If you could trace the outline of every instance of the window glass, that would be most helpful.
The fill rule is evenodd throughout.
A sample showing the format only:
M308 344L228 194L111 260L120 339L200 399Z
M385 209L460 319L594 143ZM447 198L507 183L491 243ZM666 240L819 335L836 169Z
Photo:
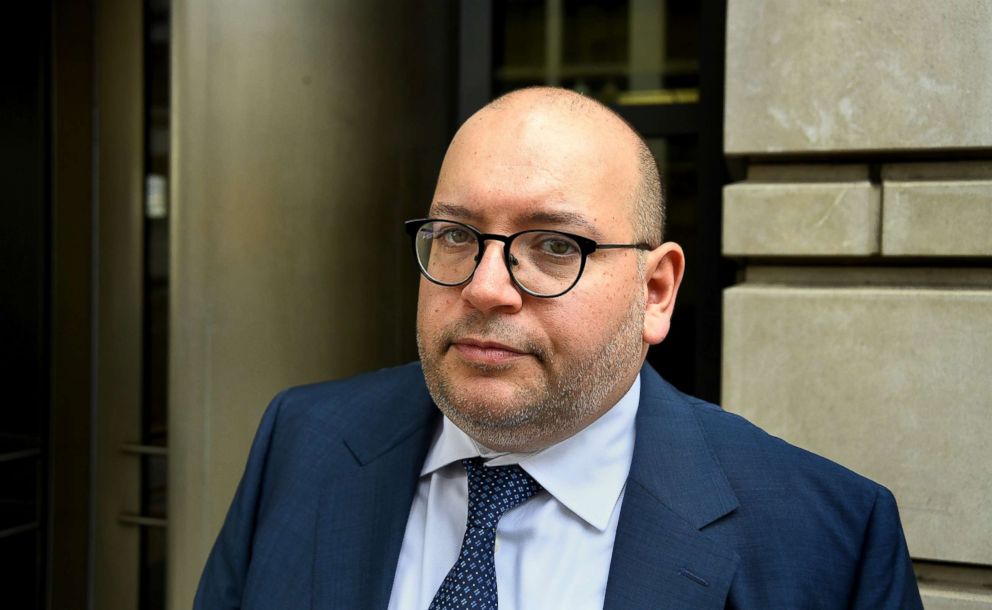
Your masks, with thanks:
M645 104L690 103L698 100L699 73L698 48L699 7L697 2L666 0L593 1L587 0L512 0L494 4L494 92L498 94L522 87L545 84L562 86L575 89L610 104Z

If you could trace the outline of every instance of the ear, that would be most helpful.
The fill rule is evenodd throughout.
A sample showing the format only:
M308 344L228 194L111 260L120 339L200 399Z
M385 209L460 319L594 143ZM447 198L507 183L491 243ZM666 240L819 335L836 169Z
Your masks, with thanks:
M646 298L643 337L645 343L652 345L660 343L668 334L677 294L682 279L684 268L684 254L682 248L674 242L667 242L648 253L645 270Z

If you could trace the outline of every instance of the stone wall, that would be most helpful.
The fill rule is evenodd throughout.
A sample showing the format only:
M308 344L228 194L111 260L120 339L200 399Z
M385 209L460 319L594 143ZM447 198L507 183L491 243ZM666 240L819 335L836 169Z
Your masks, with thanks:
M742 262L741 281L724 295L723 404L785 439L829 457L888 486L896 495L927 608L992 609L992 416L992 3L976 0L878 2L874 0L827 0L811 3L782 0L728 0L725 151L748 168L742 180L724 188L723 251Z

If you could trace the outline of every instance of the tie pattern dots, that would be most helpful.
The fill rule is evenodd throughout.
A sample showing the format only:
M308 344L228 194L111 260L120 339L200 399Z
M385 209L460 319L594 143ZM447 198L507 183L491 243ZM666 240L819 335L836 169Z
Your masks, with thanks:
M459 556L442 583L428 610L453 610L457 609L496 610L498 605L494 552L497 524L504 513L522 503L537 493L542 487L517 465L502 466L486 468L480 458L462 460L468 476L468 515L467 526Z

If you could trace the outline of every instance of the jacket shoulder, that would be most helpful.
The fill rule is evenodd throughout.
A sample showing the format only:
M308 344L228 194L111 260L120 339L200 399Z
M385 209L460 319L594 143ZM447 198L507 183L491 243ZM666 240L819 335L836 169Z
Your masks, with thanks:
M268 408L278 410L278 419L283 423L312 420L333 425L337 429L347 428L372 414L382 410L400 408L427 393L419 361L364 373L350 377L291 387L279 393Z
M796 607L919 608L919 599L894 497L886 488L839 464L775 437L740 416L709 403L681 393L655 375L649 375L650 394L656 413L694 430L736 497L737 507L722 518L708 524L701 530L707 537L737 554L740 563L729 598L734 607Z
M725 410L719 406L686 395L686 406L694 412L713 453L730 478L748 480L759 477L769 483L777 482L783 490L790 490L799 484L809 491L824 494L843 493L848 503L859 498L868 510L882 487L873 481L827 458L792 444L767 432L740 415Z
M742 567L732 595L742 607L811 607L829 599L854 608L920 608L920 602L895 499L889 489L835 462L771 435L742 417L693 398L687 406L695 413L713 454L722 467L741 505L735 515L710 527L709 533L733 546L742 560ZM808 590L795 589L780 597L788 588L781 585L781 576L790 582L816 581L815 595Z

